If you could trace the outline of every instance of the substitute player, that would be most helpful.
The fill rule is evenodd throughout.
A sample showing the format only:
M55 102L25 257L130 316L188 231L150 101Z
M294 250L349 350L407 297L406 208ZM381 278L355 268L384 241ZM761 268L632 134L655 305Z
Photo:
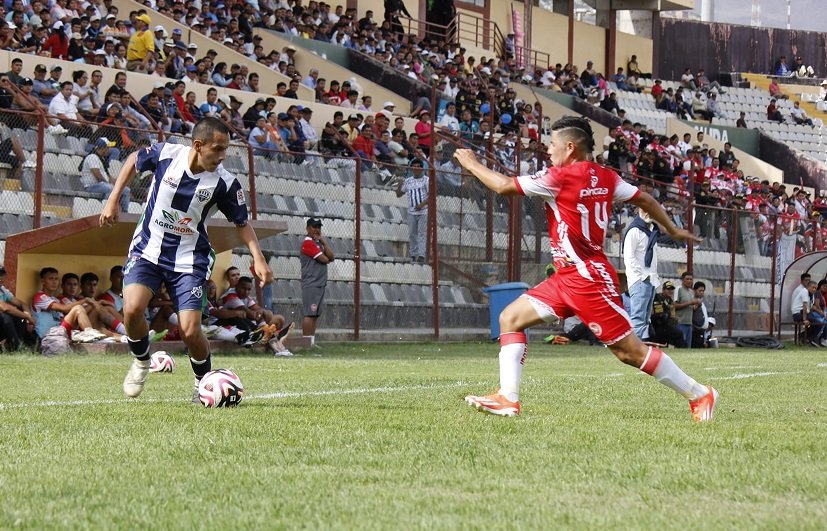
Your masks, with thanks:
M478 161L470 149L457 150L455 156L460 164L489 188L501 195L539 196L544 199L552 254L557 273L529 290L500 313L500 390L489 396L467 396L466 401L476 409L497 415L514 416L520 413L519 390L527 343L525 328L576 314L602 342L623 362L638 368L688 399L693 417L698 422L712 419L718 394L712 387L699 384L687 375L660 349L645 345L633 332L629 318L622 305L616 273L604 254L603 247L605 232L614 201L627 201L641 208L675 240L697 240L690 232L676 228L662 207L648 194L625 182L613 171L586 160L594 145L593 133L587 120L575 117L565 117L554 123L548 152L552 167L536 174L511 178L490 170Z
M124 268L123 311L129 346L134 358L123 384L125 395L136 398L143 390L150 364L150 350L149 331L144 312L162 282L166 285L177 312L181 337L187 346L196 382L192 400L197 400L197 383L211 368L209 345L201 330L202 305L205 285L214 262L214 253L208 239L206 223L216 207L237 227L241 238L253 255L255 274L263 284L272 282L272 273L261 251L256 235L247 222L248 215L244 194L239 182L222 165L229 143L229 131L220 119L207 117L199 121L192 131L192 147L177 144L159 143L131 154L126 160L100 217L100 226L112 225L118 218L118 197L137 172L150 171L154 173L144 211L136 228Z

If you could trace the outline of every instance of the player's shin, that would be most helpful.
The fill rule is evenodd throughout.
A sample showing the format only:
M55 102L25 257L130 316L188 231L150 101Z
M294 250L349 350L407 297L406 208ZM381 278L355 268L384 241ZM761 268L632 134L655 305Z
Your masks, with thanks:
M691 401L700 398L708 393L708 388L700 384L681 370L669 356L661 350L655 347L648 347L648 351L640 368L640 370L652 376L660 383L667 386Z
M208 373L211 369L211 356L209 353L206 358L202 360L197 360L191 357L190 356L190 360L193 372L195 376L196 381L200 381L203 376Z
M519 401L519 392L523 367L527 349L527 341L525 332L504 332L499 335L499 340L501 347L499 355L500 377L500 394L513 402Z
M139 339L134 339L130 337L127 338L129 348L134 358L141 361L148 361L150 358L150 343L149 336L147 335Z

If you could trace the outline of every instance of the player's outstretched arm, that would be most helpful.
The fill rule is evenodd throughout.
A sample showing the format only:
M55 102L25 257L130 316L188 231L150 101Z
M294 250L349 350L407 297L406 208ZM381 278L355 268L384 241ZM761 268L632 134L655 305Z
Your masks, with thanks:
M120 197L124 189L131 181L136 173L135 167L137 155L137 151L129 155L124 162L113 188L100 216L99 223L101 227L113 225L118 219Z
M479 162L471 149L459 149L455 152L454 157L461 166L472 174L488 188L500 195L507 196L520 195L520 194L514 179L489 169Z
M259 279L261 286L273 283L273 274L261 250L259 242L253 229L248 223L243 226L239 226L238 229L242 240L250 251L254 261L253 267L257 278Z
M652 219L669 234L672 239L686 241L700 242L703 240L695 236L692 232L682 229L678 229L674 224L669 216L658 201L653 198L650 194L641 191L636 197L632 198L629 202L637 206L649 214Z

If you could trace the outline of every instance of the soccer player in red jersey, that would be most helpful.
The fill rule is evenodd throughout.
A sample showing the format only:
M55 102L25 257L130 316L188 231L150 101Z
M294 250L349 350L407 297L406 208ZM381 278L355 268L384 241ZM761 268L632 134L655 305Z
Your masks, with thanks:
M700 422L712 419L718 394L712 387L699 384L680 369L666 353L655 347L645 345L633 332L629 318L622 305L616 273L604 254L603 243L614 201L627 201L646 211L674 240L699 240L690 232L676 228L665 211L652 196L623 181L614 171L587 160L594 147L593 133L587 120L576 117L563 117L552 126L551 142L548 151L552 167L532 175L510 178L489 169L479 162L471 149L457 150L455 156L460 164L489 188L501 195L541 196L544 200L552 255L558 272L529 290L500 313L500 388L497 393L485 396L467 396L465 401L478 410L498 415L513 416L520 414L519 390L527 343L525 329L542 323L577 315L589 328L622 362L640 369L688 399L694 420Z

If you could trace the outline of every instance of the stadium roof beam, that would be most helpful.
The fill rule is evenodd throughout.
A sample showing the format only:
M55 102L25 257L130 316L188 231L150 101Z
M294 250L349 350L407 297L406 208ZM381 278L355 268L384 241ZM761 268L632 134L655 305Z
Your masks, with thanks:
M582 0L587 4L596 10L632 10L655 11L690 10L695 8L696 0Z
M611 9L637 11L680 11L686 9L695 9L695 0L582 0L587 4L599 11Z

